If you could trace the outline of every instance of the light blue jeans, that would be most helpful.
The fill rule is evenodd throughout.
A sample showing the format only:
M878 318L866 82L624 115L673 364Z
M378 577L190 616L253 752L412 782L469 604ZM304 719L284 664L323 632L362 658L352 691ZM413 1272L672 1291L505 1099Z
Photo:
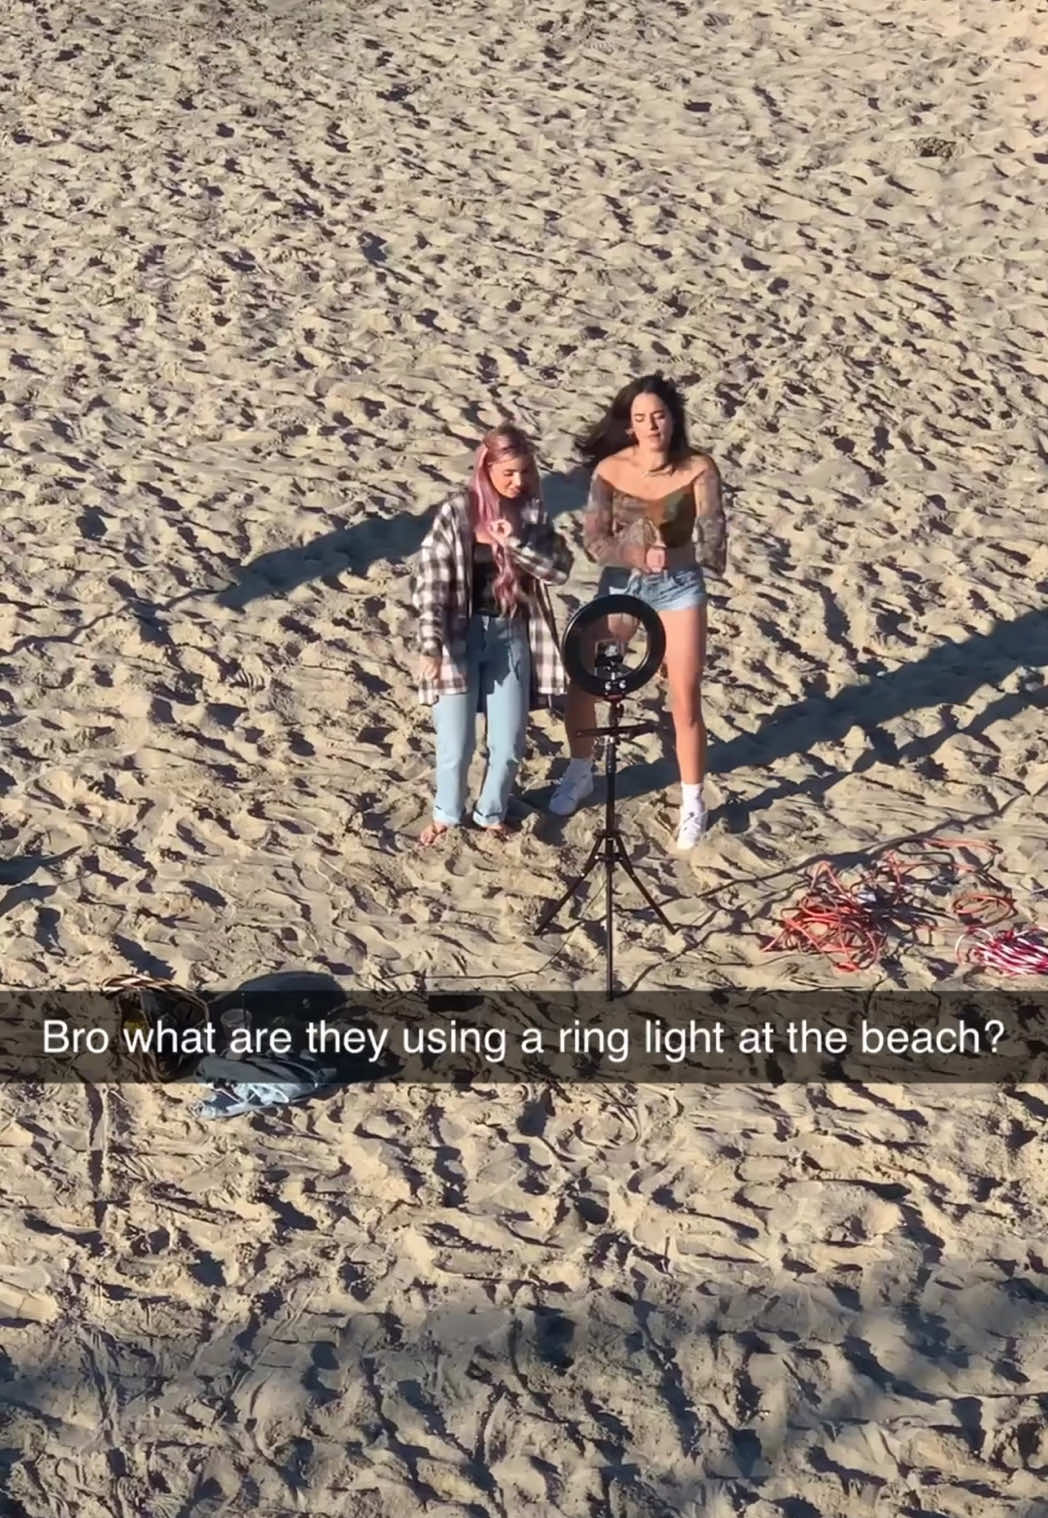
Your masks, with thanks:
M448 826L459 825L463 819L468 768L475 748L476 718L479 708L486 714L487 768L481 792L472 816L479 826L492 826L505 820L510 794L524 750L530 686L530 650L525 619L520 616L511 619L474 614L469 624L466 655L467 690L463 693L440 695L435 707L436 751L436 794L433 818Z

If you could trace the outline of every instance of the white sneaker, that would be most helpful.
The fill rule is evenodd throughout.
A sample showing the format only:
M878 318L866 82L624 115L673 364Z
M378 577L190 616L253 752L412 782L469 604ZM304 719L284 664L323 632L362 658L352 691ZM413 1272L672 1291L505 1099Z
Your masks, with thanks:
M680 851L689 851L699 843L705 834L707 823L707 812L705 806L700 803L699 807L682 814L676 840L676 848Z
M591 764L584 769L574 769L571 765L558 782L549 803L549 811L557 816L566 817L574 813L582 802L591 795L594 789L594 778Z

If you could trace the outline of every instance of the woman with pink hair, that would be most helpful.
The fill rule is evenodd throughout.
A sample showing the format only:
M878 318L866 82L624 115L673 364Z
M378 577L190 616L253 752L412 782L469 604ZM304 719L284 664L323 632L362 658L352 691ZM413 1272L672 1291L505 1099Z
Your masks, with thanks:
M435 708L436 792L432 818L419 839L426 847L463 822L467 776L474 749L477 712L486 714L487 769L472 821L502 838L509 798L523 752L528 711L565 692L566 682L546 585L565 582L573 560L567 544L551 527L543 504L533 447L521 429L505 421L486 435L477 451L470 483L442 505L420 550L414 585L419 655L419 700Z

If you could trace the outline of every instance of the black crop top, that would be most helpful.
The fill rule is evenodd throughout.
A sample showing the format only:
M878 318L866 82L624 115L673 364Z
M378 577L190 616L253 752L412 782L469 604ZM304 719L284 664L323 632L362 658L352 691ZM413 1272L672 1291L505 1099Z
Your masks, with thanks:
M499 617L502 613L495 596L494 587L497 572L491 544L475 542L473 546L473 613Z

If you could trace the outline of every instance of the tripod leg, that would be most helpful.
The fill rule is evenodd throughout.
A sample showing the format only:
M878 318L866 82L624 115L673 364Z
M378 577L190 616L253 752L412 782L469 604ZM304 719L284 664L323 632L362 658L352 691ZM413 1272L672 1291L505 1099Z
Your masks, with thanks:
M641 895L654 912L662 924L672 931L672 926L663 912L637 874L629 858L621 837L617 831L613 834L616 856L631 880L637 888Z
M609 830L606 834L604 855L606 880L605 879L606 897L605 917L606 937L606 997L609 1002L614 999L613 938L614 931L613 918L613 873L616 854L617 833Z
M613 882L614 866L618 849L618 836L615 819L617 758L617 747L619 719L618 703L613 703L610 714L610 725L612 730L608 736L606 759L606 800L604 838L605 842L604 853L606 880L606 997L609 1003L614 999L614 963Z
M535 929L537 935L544 933L564 906L584 882L601 857L601 853L605 843L605 837L602 833L594 843L589 856L581 872L571 880L560 898L543 913Z

